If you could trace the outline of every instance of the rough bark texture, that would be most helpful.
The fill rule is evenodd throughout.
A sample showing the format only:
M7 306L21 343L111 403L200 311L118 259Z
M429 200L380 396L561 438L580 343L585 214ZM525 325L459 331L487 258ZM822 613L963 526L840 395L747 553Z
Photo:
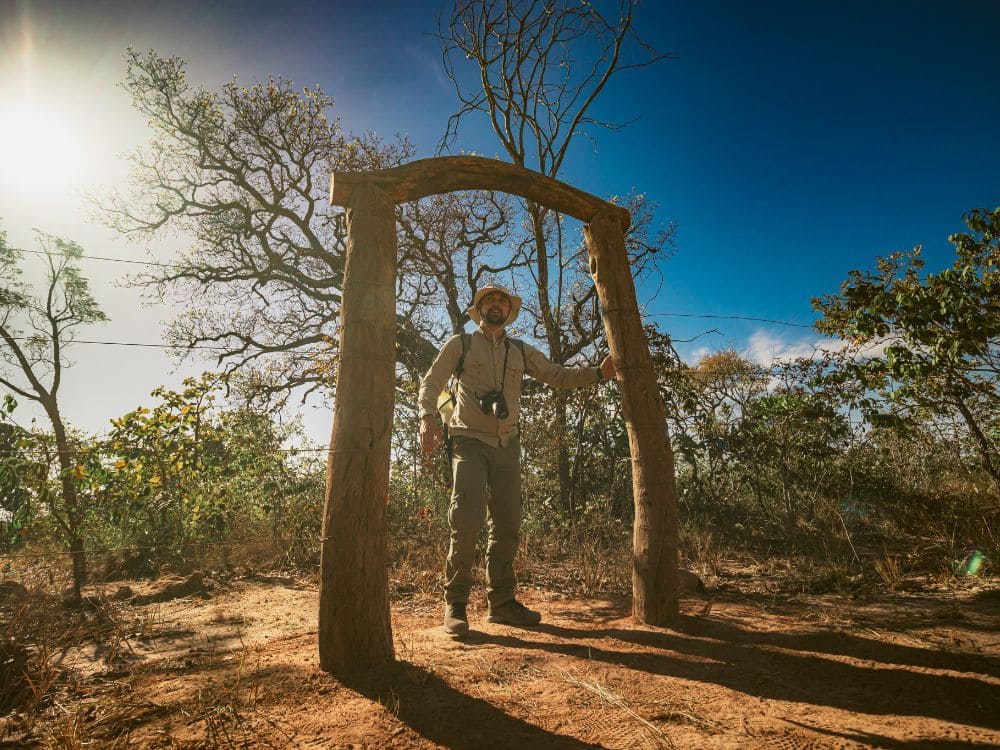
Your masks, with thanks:
M347 205L354 191L362 184L375 184L395 203L414 201L430 195L454 191L479 189L501 191L517 195L551 209L587 222L600 210L613 211L626 229L631 218L628 211L611 205L597 197L539 173L496 160L473 156L452 156L417 160L398 167L362 173L336 172L331 177L330 202L336 205Z
M635 519L633 535L633 616L641 622L659 626L673 623L679 615L677 584L677 499L672 453L667 436L665 414L640 317L624 241L624 231L616 213L606 209L597 214L585 228L591 271L603 309L603 316L610 347L618 369L631 452Z
M56 444L59 465L63 507L65 518L65 531L70 548L72 567L72 601L78 605L82 600L82 588L87 579L86 562L83 539L80 533L80 513L76 483L73 474L74 464L71 458L73 454L57 404L53 397L42 402L52 425Z
M396 232L393 201L371 184L356 187L348 204L348 244L341 316L341 354L328 471L321 550L319 642L321 668L329 672L356 672L389 662L394 658L389 611L386 562L386 517L394 394L396 321L395 316Z

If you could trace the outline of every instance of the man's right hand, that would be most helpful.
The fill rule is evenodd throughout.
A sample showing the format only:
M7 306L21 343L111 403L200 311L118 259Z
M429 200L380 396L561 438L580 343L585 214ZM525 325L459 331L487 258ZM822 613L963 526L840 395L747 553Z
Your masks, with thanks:
M427 454L432 453L439 443L443 441L441 430L436 420L433 415L426 415L421 419L420 430L420 439L422 450Z

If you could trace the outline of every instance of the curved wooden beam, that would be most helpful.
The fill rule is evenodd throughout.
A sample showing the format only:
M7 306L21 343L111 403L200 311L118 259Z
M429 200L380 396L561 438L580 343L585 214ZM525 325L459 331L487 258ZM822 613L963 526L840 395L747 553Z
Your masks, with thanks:
M628 211L553 178L509 163L477 156L448 156L417 160L398 167L366 172L335 172L331 175L330 202L335 205L347 206L355 189L361 185L375 185L396 204L417 200L431 195L464 190L493 190L513 194L588 223L601 211L608 209L614 212L624 232L630 225L631 217Z

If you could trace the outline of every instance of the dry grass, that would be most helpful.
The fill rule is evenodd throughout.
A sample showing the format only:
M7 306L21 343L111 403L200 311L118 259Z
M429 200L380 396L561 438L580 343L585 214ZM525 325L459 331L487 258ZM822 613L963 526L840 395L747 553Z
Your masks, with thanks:
M0 707L5 713L13 711L4 724L0 740L14 743L39 742L54 748L77 748L92 746L96 737L102 747L113 747L118 738L101 733L109 724L117 727L128 723L126 713L134 709L112 702L98 710L98 705L79 700L78 674L65 663L67 652L76 647L87 646L109 670L120 670L136 657L130 639L153 635L157 611L129 609L124 602L111 601L100 589L85 598L79 607L71 606L45 582L37 587L6 598L0 605L0 623L4 655L0 675Z
M873 569L881 582L888 591L895 591L903 577L902 566L898 557L890 554L884 554L874 559Z
M652 740L656 747L668 748L676 750L676 746L669 736L657 725L646 719L628 705L623 698L595 680L589 680L566 672L563 676L567 683L583 689L601 698L604 703L620 710L641 728L646 735Z

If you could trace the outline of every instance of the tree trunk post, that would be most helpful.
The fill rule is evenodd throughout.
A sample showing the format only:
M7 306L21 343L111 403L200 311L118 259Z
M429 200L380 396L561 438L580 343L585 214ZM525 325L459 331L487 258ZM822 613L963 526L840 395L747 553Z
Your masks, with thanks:
M57 451L57 458L60 469L60 486L72 567L72 599L74 604L79 605L82 601L82 588L86 582L87 575L85 553L81 529L81 512L75 479L73 475L74 463L70 457L73 455L56 401L53 399L43 404L52 425Z
M642 623L667 626L678 618L677 565L677 501L672 452L667 438L665 413L638 308L623 236L631 219L628 211L544 175L514 165L478 157L439 157L366 173L337 172L331 175L330 202L349 209L348 276L344 285L342 346L323 533L321 565L320 652L323 669L342 671L367 667L392 659L385 565L385 497L387 492L395 352L393 348L395 249L393 205L440 193L476 189L504 191L585 221L591 271L603 307L605 328L618 369L630 443L635 512L633 586L633 615Z
M629 439L632 464L632 480L635 515L633 535L633 615L639 622L661 627L675 622L679 615L677 584L677 554L678 532L677 496L672 453L666 430L665 413L640 316L620 218L609 206L596 214L585 228L591 272L603 309L603 317L611 352L616 363Z
M395 286L397 251L394 205L378 187L367 184L356 187L347 206L348 242L340 330L340 360L328 468L322 533L319 626L320 665L325 671L343 673L362 671L394 660L389 607L386 562L386 520L395 380Z

